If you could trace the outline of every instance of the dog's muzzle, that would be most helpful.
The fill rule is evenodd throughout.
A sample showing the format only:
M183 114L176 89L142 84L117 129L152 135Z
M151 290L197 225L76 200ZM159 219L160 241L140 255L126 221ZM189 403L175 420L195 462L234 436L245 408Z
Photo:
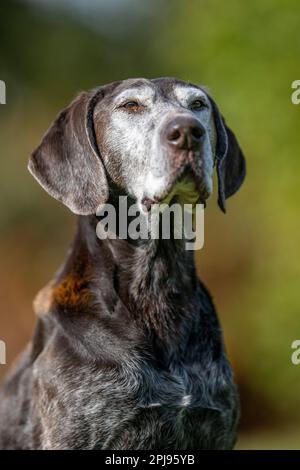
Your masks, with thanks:
M205 134L205 130L201 123L192 115L183 114L174 116L165 123L161 131L161 142L162 146L166 151L169 169L169 180L164 191L152 198L145 196L142 200L142 205L145 211L149 211L154 203L169 202L179 192L184 195L192 195L193 202L197 200L202 190L201 156Z

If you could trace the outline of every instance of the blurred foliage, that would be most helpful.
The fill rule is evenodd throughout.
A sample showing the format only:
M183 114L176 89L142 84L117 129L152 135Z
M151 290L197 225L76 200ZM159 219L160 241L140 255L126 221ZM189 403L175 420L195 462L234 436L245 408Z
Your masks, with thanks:
M299 173L300 169L299 146L300 107L291 104L291 82L299 78L300 37L299 32L300 7L298 0L254 0L250 2L213 0L140 1L146 8L137 8L137 2L125 0L120 14L120 1L112 0L109 16L101 1L92 16L83 16L71 8L62 8L63 2L5 1L0 3L0 78L7 83L7 105L0 107L1 164L0 185L0 238L1 242L0 299L1 304L0 337L7 340L10 360L30 336L34 321L31 309L31 301L34 294L49 278L62 260L73 230L73 217L40 189L26 171L27 158L58 111L68 103L80 90L111 81L133 76L175 76L207 86L238 138L247 158L248 166L247 181L239 194L229 201L226 218L218 211L214 200L210 201L206 215L206 238L204 250L197 255L199 271L214 295L224 329L225 338L241 389L244 428L273 426L280 431L282 422L299 422L300 366L291 365L291 342L300 337L299 302L300 259L299 252ZM82 2L88 13L90 2ZM278 446L287 444L278 438Z

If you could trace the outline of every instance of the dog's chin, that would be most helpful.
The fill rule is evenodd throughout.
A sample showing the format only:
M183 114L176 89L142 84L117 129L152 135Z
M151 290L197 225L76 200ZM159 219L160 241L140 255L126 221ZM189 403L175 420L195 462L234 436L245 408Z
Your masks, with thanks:
M200 193L199 188L194 178L192 178L188 175L184 175L177 179L165 196L160 199L160 203L163 204L172 205L173 203L188 204L196 205L197 203L201 201L203 194Z
M197 175L194 171L189 168L177 177L171 186L165 197L163 197L161 201L162 203L171 204L176 201L182 204L192 204L193 206L199 203L204 203L208 199L211 194L211 188L208 183L209 183L206 179L201 176Z
M212 189L207 181L189 169L184 171L171 182L164 191L152 198L145 197L142 202L145 211L149 211L154 204L165 204L170 206L175 203L178 203L182 205L187 204L194 206L200 203L205 204L206 200L211 196Z

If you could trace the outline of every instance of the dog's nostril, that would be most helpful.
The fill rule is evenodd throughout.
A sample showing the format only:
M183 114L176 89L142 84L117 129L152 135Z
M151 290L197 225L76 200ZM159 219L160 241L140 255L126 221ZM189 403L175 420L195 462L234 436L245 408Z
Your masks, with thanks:
M168 134L168 140L172 141L176 141L181 137L181 133L179 128L173 128Z
M192 137L196 140L200 140L200 139L202 136L203 135L202 128L198 127L200 126L196 126L191 128L191 133Z

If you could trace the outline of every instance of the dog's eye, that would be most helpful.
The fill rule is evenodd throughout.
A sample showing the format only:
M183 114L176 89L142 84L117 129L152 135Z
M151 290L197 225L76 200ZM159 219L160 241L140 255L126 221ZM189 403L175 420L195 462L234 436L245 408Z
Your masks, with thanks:
M128 111L137 112L143 109L144 107L136 101L132 101L134 100L126 102L123 105L122 103L122 107L128 110Z
M195 110L199 110L207 107L207 105L202 101L198 99L194 101L189 105L190 109Z

